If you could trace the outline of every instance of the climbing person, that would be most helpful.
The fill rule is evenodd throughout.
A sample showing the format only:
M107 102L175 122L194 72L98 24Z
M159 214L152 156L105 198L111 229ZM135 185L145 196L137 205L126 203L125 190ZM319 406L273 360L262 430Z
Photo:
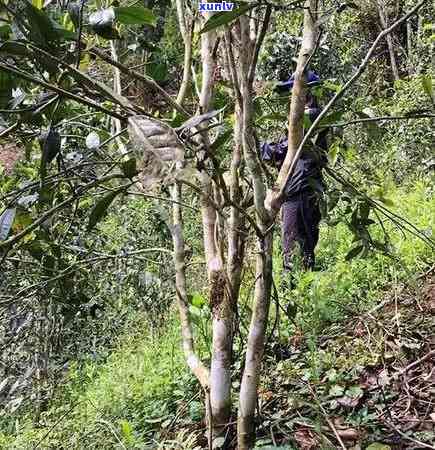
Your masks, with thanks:
M302 252L304 269L313 269L315 264L315 250L319 237L319 225L321 217L320 208L320 200L325 188L321 169L327 164L327 142L326 137L327 131L326 129L319 132L315 137L313 142L305 146L290 178L285 188L285 197L281 208L282 218L282 244L284 264L284 270L292 270L296 244L298 243ZM284 138L278 142L266 143L261 144L261 156L263 160L275 165L279 169L284 161L288 147L288 139ZM321 112L316 98L310 87L320 84L320 77L310 70L307 75L307 84L309 89L306 96L305 111L308 114L311 124ZM279 92L289 91L293 88L294 74L289 80L277 84L275 90Z

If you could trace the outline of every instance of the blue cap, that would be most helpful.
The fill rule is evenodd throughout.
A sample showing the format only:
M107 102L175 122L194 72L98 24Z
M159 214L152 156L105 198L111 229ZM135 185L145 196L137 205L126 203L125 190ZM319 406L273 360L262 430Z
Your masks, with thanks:
M287 80L288 81L280 82L276 85L275 90L279 92L286 92L290 91L293 87L294 83L294 74ZM313 71L308 71L307 76L307 84L308 86L312 86L316 85L320 83L320 77Z

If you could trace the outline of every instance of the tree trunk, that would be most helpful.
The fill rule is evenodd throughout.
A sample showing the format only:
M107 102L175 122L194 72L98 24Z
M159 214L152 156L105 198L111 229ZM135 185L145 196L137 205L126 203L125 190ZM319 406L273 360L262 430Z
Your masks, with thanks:
M261 365L263 358L265 339L269 311L272 276L272 257L273 233L269 232L264 239L258 239L258 251L256 259L256 278L253 309L248 338L245 364L240 391L238 419L238 450L247 450L253 448L255 441L255 412L257 401L257 393L260 375Z
M291 175L296 163L297 150L303 139L303 123L306 94L305 69L308 62L315 49L318 34L318 30L315 24L317 20L318 0L306 0L305 7L303 34L302 46L299 53L295 75L290 105L288 125L288 150L284 161L278 175L273 192L270 204L271 212L275 216L279 210L282 200L282 195L285 186Z
M181 186L177 183L171 189L171 194L173 202L173 213L171 231L173 240L175 273L176 298L179 311L181 326L183 348L187 363L189 367L199 381L202 387L207 391L209 387L209 371L200 360L194 350L194 341L192 328L189 316L186 285L185 264L185 244L183 234L183 227L181 209Z
M238 50L238 60L240 68L239 82L242 102L241 106L242 114L242 137L243 151L251 179L254 191L254 201L256 216L256 221L261 234L257 236L256 274L254 295L253 312L250 324L245 362L240 391L238 418L238 450L245 450L253 447L255 440L255 412L257 400L257 392L263 355L270 300L272 276L272 259L273 233L268 229L271 223L270 217L265 208L266 191L260 163L258 159L252 126L253 121L252 84L250 76L255 47L250 34L249 19L243 17L239 19L240 27L240 44Z
M200 176L203 195L201 205L203 228L204 245L210 289L210 305L212 313L212 351L210 373L210 401L213 431L213 437L224 436L231 416L231 378L232 340L234 312L231 295L224 266L222 243L217 224L217 212L209 199L214 199L213 183L206 170L202 170ZM201 39L202 79L200 102L200 113L204 113L210 110L213 95L214 77L216 62L213 52L217 37L215 31L202 34ZM208 147L209 143L208 133L204 130L201 134L204 146ZM205 164L210 163L206 159Z
M400 77L395 56L393 39L391 34L388 34L386 37L387 44L389 52L391 67L393 75L395 81L400 80ZM381 25L383 30L387 29L388 25L387 16L385 10L385 5L381 0L377 0L377 6Z

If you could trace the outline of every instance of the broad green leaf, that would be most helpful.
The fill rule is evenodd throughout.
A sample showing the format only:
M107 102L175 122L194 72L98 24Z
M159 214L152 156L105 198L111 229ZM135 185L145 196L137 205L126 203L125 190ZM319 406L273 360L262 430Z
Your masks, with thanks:
M16 213L16 209L14 208L7 208L0 216L0 241L6 240L11 228L15 218Z
M53 160L60 151L61 143L61 139L60 134L56 131L51 129L46 133L44 133L40 136L39 141L41 149L41 159L40 170L41 178L44 178L46 174L48 164Z
M343 386L336 384L332 386L331 387L329 391L329 396L334 397L339 397L343 395L345 390Z
M125 177L131 179L135 176L136 176L138 172L137 169L137 162L135 158L131 158L127 160L123 162L122 161L121 168L123 173Z
M127 441L131 443L133 439L133 429L130 423L126 420L121 420L121 430L124 437Z
M297 304L291 302L287 305L286 309L286 313L288 318L291 320L295 318L298 310Z
M218 136L215 141L211 144L211 149L216 150L223 146L230 138L232 136L233 130L230 129L226 131L218 135Z
M102 219L106 212L109 207L118 194L122 192L123 188L113 191L112 191L107 194L96 203L90 214L88 225L87 229L88 231L95 227L96 224Z
M431 75L427 75L422 77L422 82L423 88L432 101L434 101L433 86L433 82L432 77Z
M305 130L308 130L311 126L312 124L309 113L308 112L304 112L303 121L303 126Z
M10 35L12 31L10 26L8 25L4 25L0 26L0 39L4 40L9 38L9 34Z
M162 63L154 64L148 66L147 70L147 74L156 81L162 81L166 80L168 73L168 69L167 65L163 62Z
M40 45L45 46L51 41L56 40L57 36L56 32L53 26L52 22L48 16L45 11L39 9L30 3L26 1L26 13L30 29L29 30L29 39L33 42Z
M254 8L259 4L256 3L244 3L237 8L230 11L225 11L219 12L213 15L204 25L199 34L207 32L223 25L229 24L241 16Z
M319 126L323 126L330 125L336 123L340 121L344 113L344 111L336 111L322 118L319 124Z
M38 9L42 9L44 5L44 0L32 0L32 5Z
M357 256L363 251L364 247L363 245L358 245L350 250L346 256L344 260L349 261Z
M155 26L157 20L155 16L152 11L146 8L139 6L132 6L128 7L117 7L113 8L115 16L118 21L123 24L132 25L141 25L145 24L148 25Z
M0 108L4 108L8 105L12 98L12 90L14 86L14 78L7 72L0 69Z
M335 142L330 148L328 153L328 157L331 168L332 167L336 166L335 165L339 154L340 148L339 144Z
M382 196L380 196L379 199L381 202L388 206L392 207L394 206L394 202L390 199L386 197Z
M74 39L75 35L71 32L65 29L55 21L51 19L45 11L34 6L34 5L27 1L25 12L28 20L29 32L29 39L33 42L45 48L47 45L56 41L63 40Z
M194 292L191 297L190 299L190 303L194 306L198 308L202 308L206 303L206 299L199 293L198 292Z

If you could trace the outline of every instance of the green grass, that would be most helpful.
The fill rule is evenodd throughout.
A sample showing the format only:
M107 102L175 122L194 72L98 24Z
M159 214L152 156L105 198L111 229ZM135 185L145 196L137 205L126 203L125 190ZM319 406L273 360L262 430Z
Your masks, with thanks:
M170 321L161 333L152 335L145 329L138 329L123 338L120 346L100 365L88 360L80 369L76 364L71 367L61 396L54 401L51 408L43 414L39 424L32 424L30 416L9 424L3 423L3 433L0 433L0 449L30 449L40 442L38 449L86 449L143 448L149 444L154 449L153 439L164 437L165 426L169 425L180 407L186 408L186 399L195 397L196 385L192 377L188 372L180 348L179 327L175 319ZM200 405L198 401L191 401L186 409L193 421L198 420Z
M186 367L180 346L179 323L172 317L158 334L145 328L150 318L138 317L135 326L120 337L120 343L104 362L89 360L82 365L72 364L59 394L37 424L33 424L31 414L14 421L3 420L0 424L0 448L7 450L24 450L34 448L40 441L40 449L78 449L155 448L171 438L185 443L184 448L193 448L194 437L186 431L191 424L199 421L203 413L196 383ZM352 235L345 225L340 224L335 227L322 226L318 255L321 271L297 274L297 286L294 291L280 291L282 303L294 301L299 308L293 323L283 319L280 331L281 339L290 339L296 328L302 331L307 340L309 350L306 357L317 354L316 339L327 326L339 323L353 314L369 309L382 299L383 293L398 283L411 283L433 258L433 253L421 240L401 232L385 221L384 225L390 235L393 246L393 258L373 252L364 257L346 261L345 257L352 244ZM394 187L388 195L394 202L395 211L412 221L417 227L427 232L434 228L433 217L434 201L429 184L418 182L411 193ZM280 244L277 238L275 262L275 278L279 287L281 273ZM179 412L180 436L176 437L166 432ZM373 235L379 235L381 231L377 225L371 225Z
M384 221L383 225L390 238L392 247L390 256L374 251L365 256L346 261L346 256L352 246L352 235L345 224L340 223L334 227L322 226L319 246L317 252L317 264L321 270L312 272L296 271L296 288L290 291L283 288L280 292L281 301L285 305L292 301L297 307L298 312L295 319L297 326L306 334L314 337L322 331L325 326L339 322L349 316L369 309L382 300L382 296L394 285L402 283L412 284L416 278L433 260L434 254L432 249L420 239L398 229L390 222ZM390 208L396 213L412 222L416 227L429 235L435 228L434 218L435 202L431 186L427 183L421 181L414 184L412 192L407 192L403 189L392 187L388 195L395 205ZM277 285L282 286L282 264L279 250L280 242L276 241L275 274ZM382 234L381 226L374 224L370 228L373 237L380 239ZM290 337L294 330L290 323L284 330L284 337Z

